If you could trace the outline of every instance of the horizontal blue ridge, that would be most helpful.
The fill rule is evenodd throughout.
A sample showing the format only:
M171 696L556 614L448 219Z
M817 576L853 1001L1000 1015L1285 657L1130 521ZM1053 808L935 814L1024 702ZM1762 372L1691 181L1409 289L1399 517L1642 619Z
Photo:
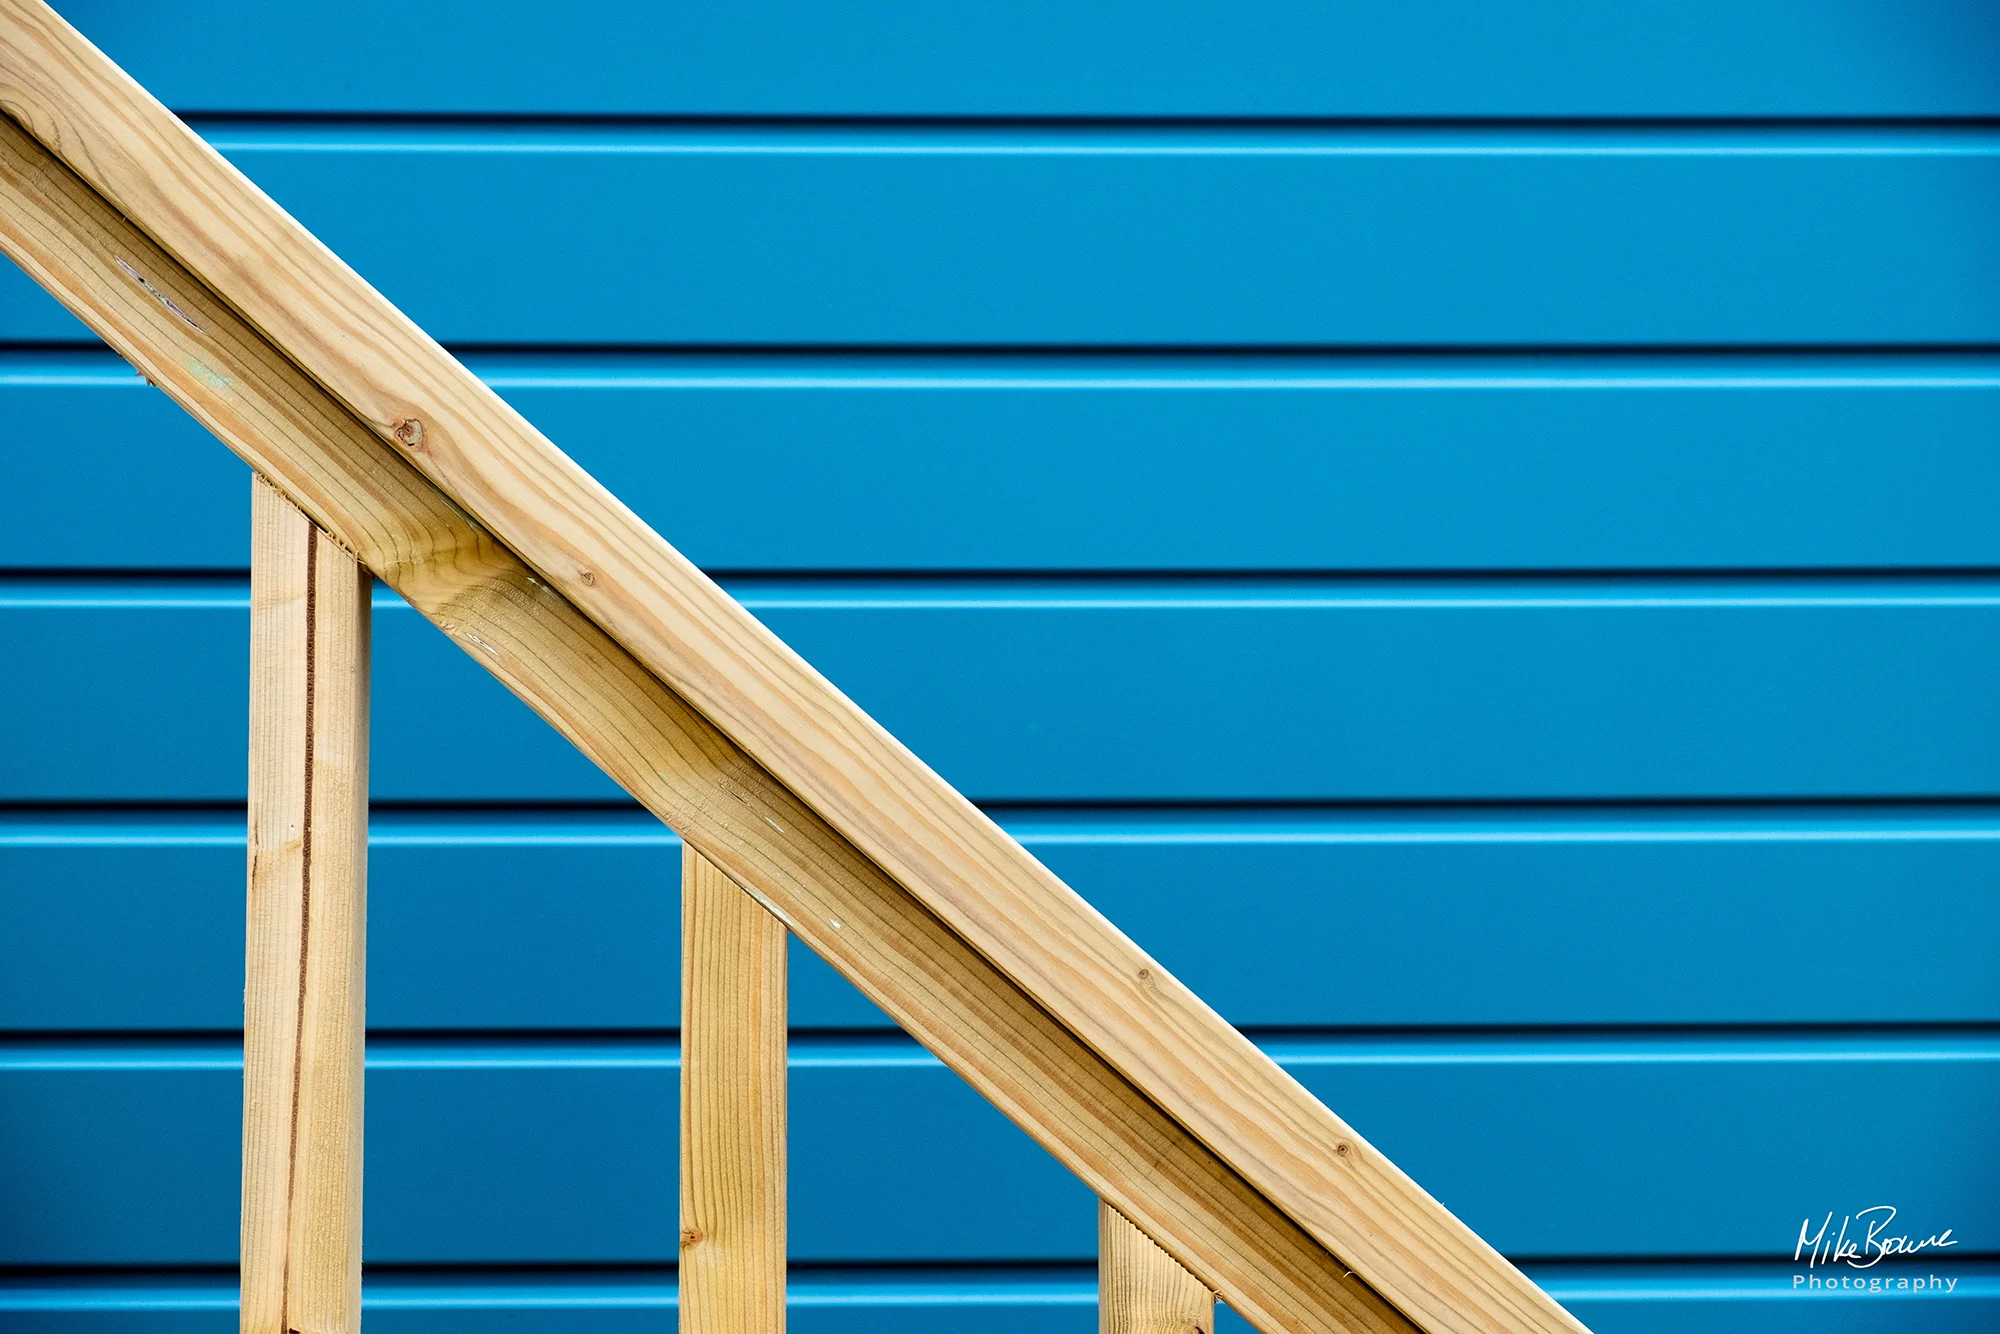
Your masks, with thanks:
M324 121L202 117L195 127L220 152L267 150L341 152L875 152L1165 154L1647 154L1741 154L2000 153L2000 122L1668 123L1621 122L1277 123L1262 121L1186 123L906 121L902 122L608 122L430 119Z
M749 610L1137 610L1492 609L1674 607L1988 607L2000 605L2000 571L1842 571L1806 572L1397 573L1092 572L938 573L911 571L801 573L717 572L716 579ZM248 609L249 572L53 572L0 570L0 609ZM372 602L378 613L411 610L399 594L377 582Z
M1323 807L1269 806L1062 807L990 805L985 809L1024 846L1311 846L1426 844L1658 843L2000 841L2000 800L1953 803L1866 802L1567 805L1510 804ZM633 805L573 809L509 805L440 809L377 803L370 815L370 844L390 848L621 846L674 849L680 837L651 814ZM64 809L0 805L0 848L239 847L245 838L241 806L191 810L142 804L108 804Z
M1085 1305L1096 1304L1096 1276L1088 1264L995 1265L923 1266L794 1266L787 1279L789 1305ZM520 1271L369 1266L364 1273L364 1305L385 1310L422 1306L525 1309L552 1306L674 1306L676 1275L672 1268L637 1267L620 1270L538 1267ZM1660 1257L1637 1263L1524 1262L1527 1273L1560 1301L1714 1303L1792 1298L1803 1285L1792 1282L1805 1268L1772 1261L1736 1262ZM236 1309L235 1274L105 1270L0 1274L0 1312L66 1309ZM1938 1272L1955 1280L1950 1296L2000 1302L2000 1265L1988 1258L1941 1253L1859 1274L1840 1266L1816 1271L1816 1275L1895 1281Z
M883 390L1284 389L1365 390L1925 388L1989 388L2000 384L2000 351L1974 348L1784 349L1756 348L1507 348L1415 350L1203 348L1169 349L1067 348L806 348L658 349L563 347L524 349L460 348L459 358L484 381L498 389L704 389ZM135 370L108 347L0 343L0 388L148 388Z
M1466 1031L1264 1035L1252 1027L1247 1034L1285 1068L1404 1066L1507 1066L1855 1063L2000 1063L2000 1023L1946 1028L1918 1026L1860 1031L1832 1030L1509 1032ZM672 1038L541 1035L431 1037L420 1035L370 1034L368 1065L383 1070L528 1069L665 1069L679 1066L678 1045ZM241 1066L241 1041L233 1036L119 1035L89 1037L0 1035L0 1072L235 1069ZM820 1034L804 1031L792 1034L788 1060L794 1069L865 1070L941 1066L940 1062L912 1039L894 1034Z

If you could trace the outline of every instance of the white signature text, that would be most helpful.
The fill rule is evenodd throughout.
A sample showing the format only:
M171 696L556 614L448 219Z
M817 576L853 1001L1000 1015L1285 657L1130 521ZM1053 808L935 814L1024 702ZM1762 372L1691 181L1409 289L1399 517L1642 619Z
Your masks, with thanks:
M1859 1269L1870 1268L1891 1256L1914 1255L1926 1250L1956 1246L1951 1229L1925 1237L1888 1233L1898 1213L1894 1206L1873 1206L1842 1218L1837 1232L1833 1227L1833 1216L1830 1212L1815 1230L1809 1217L1802 1224L1793 1262L1806 1257L1808 1270L1820 1265L1843 1264Z

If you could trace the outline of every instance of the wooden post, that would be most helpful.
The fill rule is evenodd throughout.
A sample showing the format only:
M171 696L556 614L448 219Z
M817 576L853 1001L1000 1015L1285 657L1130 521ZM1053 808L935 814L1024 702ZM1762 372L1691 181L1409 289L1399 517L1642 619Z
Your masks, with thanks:
M252 488L250 746L240 1322L244 1334L357 1334L360 1322L360 1279L370 587L366 572L280 493L259 477Z
M786 1115L787 935L784 925L689 845L683 857L683 950L681 1050L679 1327L683 1334L781 1334L785 1327L787 1122Z
M1099 1200L1100 1334L1212 1334L1214 1298L1211 1291L1111 1206Z

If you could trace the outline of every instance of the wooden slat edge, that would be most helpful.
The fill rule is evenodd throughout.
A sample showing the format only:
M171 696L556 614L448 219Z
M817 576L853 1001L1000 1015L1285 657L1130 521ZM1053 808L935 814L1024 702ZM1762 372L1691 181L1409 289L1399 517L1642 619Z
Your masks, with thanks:
M11 121L0 117L0 247L118 350L605 771L761 903L914 1036L1262 1331L1407 1331L1413 1327L1355 1274L1080 1040L398 456Z
M1576 1327L1556 1303L1120 932L767 630L39 0L0 0L0 109L13 116L574 604L1074 1032L1374 1286L1431 1331L1549 1331Z

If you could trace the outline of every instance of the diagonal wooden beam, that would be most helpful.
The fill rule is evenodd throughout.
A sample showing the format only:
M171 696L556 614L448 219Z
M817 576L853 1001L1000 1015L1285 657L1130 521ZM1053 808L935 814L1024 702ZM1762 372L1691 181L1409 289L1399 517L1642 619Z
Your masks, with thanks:
M1096 1191L1257 1327L1272 1334L1406 1334L1413 1326L1334 1256L884 872L450 500L15 123L0 117L0 248L526 703Z
M1580 1328L1557 1304L832 686L39 0L0 0L0 106L437 487L569 603L821 819L1279 1209L1427 1330L1535 1334Z

